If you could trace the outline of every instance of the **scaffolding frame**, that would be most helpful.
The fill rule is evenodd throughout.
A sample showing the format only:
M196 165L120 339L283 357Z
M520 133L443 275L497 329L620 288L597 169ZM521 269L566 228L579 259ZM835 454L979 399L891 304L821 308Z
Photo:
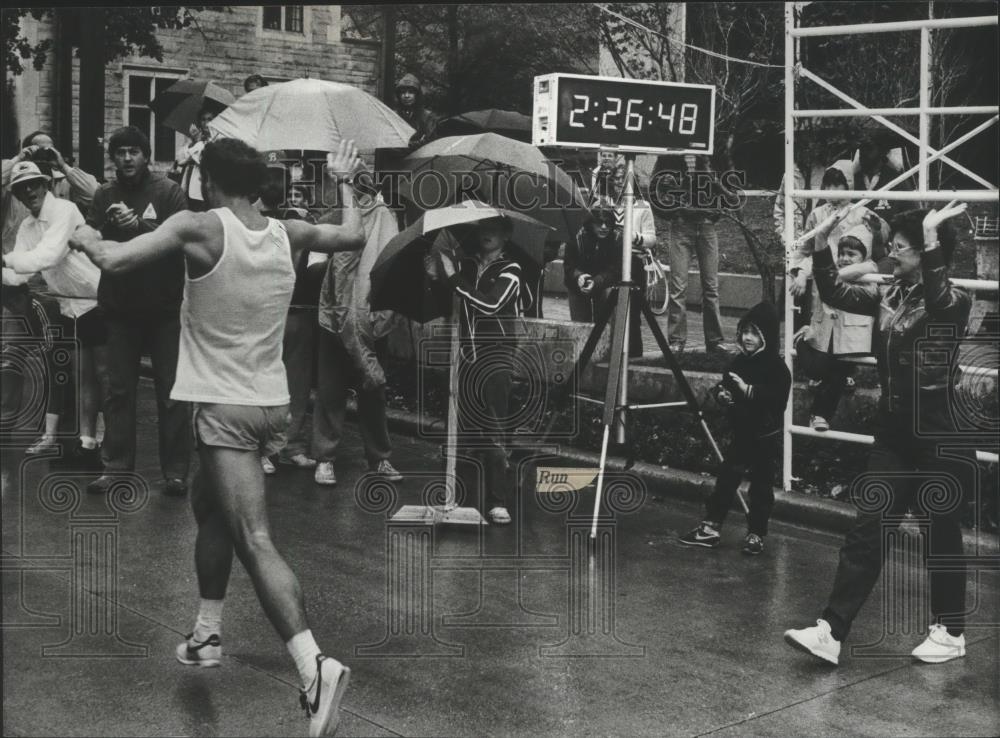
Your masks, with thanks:
M784 82L785 87L784 210L785 214L784 233L786 269L797 243L794 200L814 198L848 200L863 199L854 207L861 207L872 199L937 202L957 200L976 202L995 202L999 200L997 186L947 157L947 153L983 131L996 125L1000 119L998 106L931 107L931 30L993 26L998 24L997 16L944 19L933 19L933 3L929 3L931 17L926 20L799 28L796 15L803 3L785 2ZM794 127L797 118L860 117L866 116L918 146L919 155L917 164L876 190L827 191L795 188ZM802 66L798 59L800 38L915 31L920 33L920 77L919 106L904 108L869 108ZM831 430L820 433L808 427L793 425L794 404L790 396L784 413L783 432L782 485L786 492L792 488L792 435L807 436L872 445L873 436ZM985 114L993 117L937 151L929 145L930 115ZM851 107L842 109L795 109L795 83L800 78L813 82ZM984 187L978 190L931 190L929 186L929 164L939 159ZM784 357L789 370L793 371L793 300L785 298ZM902 116L919 115L919 137L886 119L885 115ZM955 280L954 284L976 291L997 292L997 283L986 280ZM917 191L898 192L889 190L916 173L918 177ZM979 461L998 462L998 454L977 450ZM997 370L970 367L971 373L988 373L996 377ZM874 357L854 360L860 364L875 364ZM871 274L868 281L879 281L885 278ZM815 235L814 231L799 237L803 239Z

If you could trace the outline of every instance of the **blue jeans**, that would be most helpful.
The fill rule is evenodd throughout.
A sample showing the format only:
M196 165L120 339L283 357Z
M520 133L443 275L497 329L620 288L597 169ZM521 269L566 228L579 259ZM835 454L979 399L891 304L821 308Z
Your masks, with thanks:
M719 247L715 224L707 220L695 221L678 218L665 221L667 254L670 271L668 283L669 292L667 337L670 345L683 347L687 338L686 296L690 263L693 251L698 261L702 292L701 300L704 332L706 347L712 347L724 341L719 307L718 276Z

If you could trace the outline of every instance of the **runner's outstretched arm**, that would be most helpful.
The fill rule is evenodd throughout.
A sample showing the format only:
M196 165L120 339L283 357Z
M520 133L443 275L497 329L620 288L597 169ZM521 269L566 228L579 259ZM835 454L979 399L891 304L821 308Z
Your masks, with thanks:
M85 253L95 265L103 271L113 273L127 272L181 250L185 250L192 256L201 257L207 237L212 231L211 219L205 219L206 213L196 213L189 211L182 211L169 217L154 231L143 234L125 242L103 240L99 231L89 226L80 226L70 238L69 245L71 249Z

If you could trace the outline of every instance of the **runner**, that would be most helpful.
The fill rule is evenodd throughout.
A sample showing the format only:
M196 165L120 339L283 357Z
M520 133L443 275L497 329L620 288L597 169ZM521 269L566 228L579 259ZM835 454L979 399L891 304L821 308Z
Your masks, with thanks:
M309 735L318 736L334 729L350 670L335 659L322 655L308 627L300 583L271 541L260 455L280 449L288 419L289 392L282 357L282 338L294 283L294 266L303 250L331 252L362 248L364 235L349 176L359 162L353 142L343 142L328 160L328 177L343 199L343 225L313 225L300 221L279 221L262 216L252 204L266 178L266 166L261 154L240 140L224 139L206 145L202 159L202 190L210 211L176 213L155 231L123 244L99 240L98 232L82 228L73 239L73 247L86 253L104 272L125 272L174 252L184 252L186 269L178 370L171 398L194 403L193 424L201 463L191 498L198 529L195 557L201 603L194 630L176 650L180 663L196 666L219 666L221 654L221 617L234 551L250 575L264 610L294 659L302 685L300 701L310 719Z

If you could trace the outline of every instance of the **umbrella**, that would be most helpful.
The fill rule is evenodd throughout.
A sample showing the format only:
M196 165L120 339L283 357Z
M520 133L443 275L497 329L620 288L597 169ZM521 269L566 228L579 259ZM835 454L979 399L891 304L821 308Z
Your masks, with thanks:
M493 133L448 137L436 140L413 152L402 161L402 171L410 176L399 183L399 193L423 209L430 209L471 196L509 211L525 213L554 228L554 237L564 241L570 240L582 225L587 213L585 199L569 175L541 153L536 147Z
M191 127L197 124L200 111L205 108L217 115L237 100L229 91L210 80L185 79L177 81L148 103L148 107L155 113L162 124L176 131L189 135Z
M259 150L285 149L330 151L343 139L353 140L360 150L388 147L406 147L415 131L402 118L375 97L354 86L335 82L313 79L298 79L259 88L245 95L209 124L215 135L242 139Z
M503 216L510 218L515 228L511 238L511 256L524 265L538 264L549 227L529 216L492 207L479 202L470 201L453 206L429 211L389 241L371 270L371 288L370 301L372 310L392 310L421 323L450 314L450 303L434 291L424 271L423 259L426 254L437 249L451 250L455 243L455 237L470 246L468 237L475 232L472 227L478 221Z
M513 111L493 109L486 109L463 113L441 121L435 130L438 136L448 136L489 132L496 133L528 144L531 140L532 120L529 116Z

